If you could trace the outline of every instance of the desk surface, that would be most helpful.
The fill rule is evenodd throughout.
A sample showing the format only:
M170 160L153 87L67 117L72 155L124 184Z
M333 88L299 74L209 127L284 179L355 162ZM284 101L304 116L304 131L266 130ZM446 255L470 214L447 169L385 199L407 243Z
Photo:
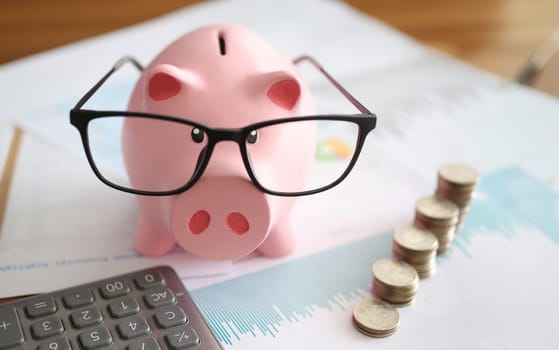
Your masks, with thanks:
M531 52L559 27L559 0L426 0L422 1L406 0L347 0L351 5L380 19L426 44L505 77L512 77L526 61ZM0 40L2 47L0 54L0 63L4 63L21 57L133 24L197 2L199 0L173 0L162 2L155 2L147 0L100 1L77 2L69 0L54 0L46 2L38 0L22 1L3 1L0 13Z

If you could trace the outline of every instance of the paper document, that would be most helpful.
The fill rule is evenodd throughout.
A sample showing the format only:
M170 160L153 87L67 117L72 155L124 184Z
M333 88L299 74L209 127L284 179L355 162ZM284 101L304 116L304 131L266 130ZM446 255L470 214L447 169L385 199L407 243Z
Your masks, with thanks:
M0 284L0 297L46 292L158 264L167 264L173 266L182 278L199 278L231 273L231 263L198 259L179 249L164 257L158 258L141 257L133 249L134 231L138 213L136 198L113 190L103 185L95 178L86 164L72 154L62 153L31 137L24 136L19 152L17 165L14 174L0 239L0 277L4 282Z
M26 131L83 156L83 152L77 132L68 122L68 112L87 91L124 55L132 55L145 65L166 46L179 37L203 25L219 23L232 23L246 26L255 31L288 56L294 58L303 54L311 54L335 77L344 82L344 78L355 76L375 70L380 71L425 56L429 51L403 35L340 2L319 0L268 2L252 0L215 1L189 7L166 16L121 30L57 49L47 53L0 67L0 95L9 103L3 106L4 113L0 118L13 118L25 127ZM130 66L118 71L84 107L92 109L125 109L133 86L138 77L138 71ZM339 112L341 102L344 113L355 113L355 108L345 107L345 99L338 94L332 103L317 100L317 107L321 113ZM331 85L321 74L306 78L313 88L327 87ZM318 8L321 16L308 16ZM41 79L35 79L40 71ZM374 111L376 102L370 106ZM340 23L334 27L330 23Z
M83 271L105 271L113 273L165 260L177 268L221 342L228 348L257 349L360 348L399 349L414 347L434 349L526 349L537 341L539 349L555 349L559 341L555 325L559 308L543 296L554 295L558 285L559 248L557 229L559 222L559 165L556 154L559 131L559 102L553 98L503 80L425 48L409 38L337 1L209 1L143 24L0 67L0 95L5 97L7 114L26 132L6 209L0 242L0 279L0 296L37 291L36 275L60 288L79 280ZM232 263L200 262L179 249L163 259L140 259L131 249L137 212L136 198L101 185L89 169L78 135L68 122L68 110L124 54L132 54L145 64L168 43L188 31L207 23L234 22L254 29L291 57L306 53L315 56L336 79L379 117L377 127L369 136L356 167L344 182L327 192L298 199L292 214L298 240L296 251L288 257L272 259L253 254ZM481 187L464 226L448 254L437 259L438 271L433 278L421 281L416 305L400 309L401 327L390 339L371 339L353 329L350 316L353 302L370 296L371 266L376 259L391 256L391 229L413 222L415 199L435 192L437 166L448 161L468 163L482 173ZM93 109L124 109L138 72L126 69L118 73L86 107ZM306 67L300 68L310 85L319 113L355 113L355 109L322 77ZM49 261L49 269L40 269L43 261ZM73 277L64 281L63 272Z
M462 228L449 252L438 260L437 273L432 277L421 281L414 306L399 308L400 327L394 335L385 339L371 339L356 331L351 323L353 305L359 300L371 297L371 266L376 260L391 256L393 232L387 231L264 270L194 291L193 296L222 343L232 349L308 349L313 347L339 349L404 349L408 348L435 349L526 349L532 347L536 338L539 349L556 349L558 339L556 323L559 305L542 296L559 289L559 279L551 277L559 275L559 196L519 168L513 167L482 175L481 187Z
M68 122L68 112L84 93L122 56L128 54L135 56L145 64L166 45L187 32L205 24L221 22L245 25L259 33L291 57L307 53L316 57L336 77L351 76L374 68L378 69L424 55L426 50L409 39L341 3L316 1L272 3L253 1L227 2L223 1L194 6L155 20L0 67L0 92L7 102L2 118L9 118L25 129L25 137L10 192L0 242L0 274L10 281L21 280L28 282L10 283L0 289L0 296L33 293L59 288L107 273L120 272L141 264L160 263L158 259L115 259L120 256L134 254L132 250L133 233L138 213L136 197L108 188L99 182L88 167L77 131ZM371 207L384 191L396 191L401 186L392 175L402 167L379 161L382 152L374 155L371 165L364 161L364 168L352 187L340 188L330 193L301 200L294 212L300 242L298 254L304 255L369 231L354 226L353 221L358 214L368 219L358 224L388 228L401 219L399 210L392 215L377 211L372 215L363 205L361 215L353 206L355 196L366 194ZM113 77L85 107L101 109L125 109L128 97L138 76L134 69L125 68ZM317 109L322 113L356 113L339 93L331 100L328 94L335 90L322 76L307 67L301 67L316 94ZM229 273L231 263L202 262L192 263L192 258L183 252L180 257L171 261L192 288L209 282L202 276ZM415 180L404 171L401 180L409 185L387 207L395 208L399 197L411 198L409 188L417 189ZM345 29L354 33L341 41L346 34L325 23L345 23ZM39 289L32 281L38 274L51 276ZM337 211L335 222L325 222L322 217L331 210ZM346 46L335 47L320 39L326 36ZM306 16L320 5L322 16L314 18ZM375 180L383 186L372 186L366 193L361 190ZM375 46L361 45L366 40L374 40ZM304 23L305 27L293 27L291 23ZM286 23L276 18L290 18ZM262 15L253 16L254 10ZM395 180L385 184L385 179ZM256 263L262 268L268 265Z

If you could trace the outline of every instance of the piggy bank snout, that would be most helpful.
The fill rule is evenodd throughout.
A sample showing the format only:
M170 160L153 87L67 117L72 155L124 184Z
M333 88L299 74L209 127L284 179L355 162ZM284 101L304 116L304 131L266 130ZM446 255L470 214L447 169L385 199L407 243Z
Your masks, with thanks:
M231 176L202 177L191 189L177 197L171 208L171 229L178 244L188 251L200 257L211 259L224 260L236 259L246 255L255 250L266 238L270 229L271 210L267 195L257 190L254 185L244 178Z

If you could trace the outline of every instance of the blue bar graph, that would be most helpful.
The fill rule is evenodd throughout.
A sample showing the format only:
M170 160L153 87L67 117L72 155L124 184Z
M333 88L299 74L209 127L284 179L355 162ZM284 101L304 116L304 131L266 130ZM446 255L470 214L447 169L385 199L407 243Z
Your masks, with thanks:
M372 278L370 269L374 261L391 255L392 243L392 232L372 236L348 244L228 281L193 291L193 296L222 343L235 345L245 335L275 337L281 332L281 325L285 323L297 323L306 318L312 318L316 308L332 310L336 308L347 308L350 302L368 296ZM449 252L437 261L439 265L445 264L458 249L468 256L469 243L473 236L482 233L498 233L514 240L513 226L519 223L536 227L547 235L552 242L559 246L559 219L555 211L559 196L520 169L513 167L483 176L479 190L481 197L473 203L464 225Z

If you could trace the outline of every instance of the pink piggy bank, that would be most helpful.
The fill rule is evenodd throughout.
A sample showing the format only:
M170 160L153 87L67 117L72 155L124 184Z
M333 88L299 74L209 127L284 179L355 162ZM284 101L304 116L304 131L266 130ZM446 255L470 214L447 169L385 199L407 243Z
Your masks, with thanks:
M196 30L180 38L162 51L144 70L133 91L128 106L128 110L175 117L167 120L145 120L130 117L124 122L122 137L125 165L132 185L156 191L179 188L197 177L196 181L185 190L165 196L139 196L141 214L136 229L135 248L143 255L157 256L167 253L177 244L194 255L211 259L237 259L255 251L268 256L284 256L294 249L294 233L289 219L294 197L269 195L255 186L247 171L247 165L257 170L258 183L267 183L266 188L300 189L307 180L316 146L316 122L301 123L294 128L280 126L240 132L245 126L269 120L315 114L310 92L291 61L254 32L242 27L230 25L215 25ZM238 130L234 137L223 130ZM244 146L249 157L241 156ZM219 137L221 142L214 142L211 137Z

